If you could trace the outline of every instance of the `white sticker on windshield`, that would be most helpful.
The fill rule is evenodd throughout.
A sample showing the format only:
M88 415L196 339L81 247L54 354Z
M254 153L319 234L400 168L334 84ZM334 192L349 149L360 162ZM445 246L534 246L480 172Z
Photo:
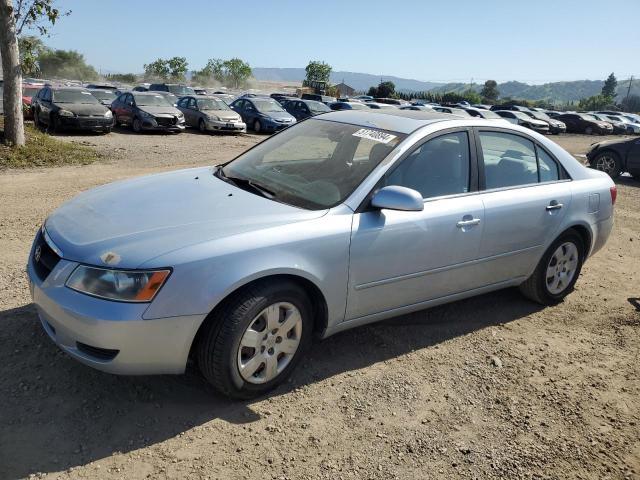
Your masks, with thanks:
M351 135L363 138L382 143L386 144L396 138L396 136L391 134L376 130L362 128Z

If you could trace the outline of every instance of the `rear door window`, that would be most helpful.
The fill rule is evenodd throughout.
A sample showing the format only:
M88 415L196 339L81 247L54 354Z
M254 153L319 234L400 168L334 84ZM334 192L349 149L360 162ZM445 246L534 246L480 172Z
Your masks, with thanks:
M561 176L561 168L556 161L543 149L535 145L533 141L518 135L492 131L481 131L479 134L480 144L482 151L486 189L506 188L560 180Z

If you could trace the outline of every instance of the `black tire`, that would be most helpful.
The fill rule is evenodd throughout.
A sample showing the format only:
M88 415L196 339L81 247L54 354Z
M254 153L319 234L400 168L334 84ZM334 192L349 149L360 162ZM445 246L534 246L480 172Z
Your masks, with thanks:
M105 129L104 127L103 134L107 134L111 133L112 129L112 127L106 127Z
M141 120L137 117L134 117L133 121L132 122L132 130L136 133L141 133L142 131L142 124Z
M114 111L113 116L113 128L117 128L119 125L117 118L117 116Z
M594 132L593 128L591 126L587 126L585 130L585 134L590 135L592 135Z
M261 133L262 131L262 126L260 121L256 119L253 125L253 128L256 134L257 133Z
M543 305L553 305L562 301L567 295L573 291L576 282L579 277L584 260L584 253L585 249L580 235L574 230L570 229L553 242L542 257L537 266L533 274L524 282L519 287L522 294L529 299ZM576 247L578 253L577 264L574 275L569 283L559 293L552 293L548 287L547 270L553 255L559 247L568 242L573 243Z
M623 170L622 162L619 155L615 152L610 150L606 150L597 154L591 163L592 168L605 172L613 179L619 178Z
M217 391L229 397L240 399L249 399L266 393L285 381L294 369L308 348L312 340L313 324L312 307L308 295L301 287L291 281L265 282L256 283L241 290L228 299L211 314L199 335L197 347L197 359L201 372ZM259 384L248 382L241 376L238 366L238 351L242 337L257 316L267 307L278 302L287 302L298 308L302 319L302 331L299 345L286 367L271 381Z
M199 131L202 133L206 133L206 127L205 123L203 119L200 119L198 123Z

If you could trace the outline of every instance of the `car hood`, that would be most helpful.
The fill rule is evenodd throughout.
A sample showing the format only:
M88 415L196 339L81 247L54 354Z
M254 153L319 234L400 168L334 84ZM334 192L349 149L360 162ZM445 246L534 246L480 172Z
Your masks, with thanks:
M108 109L103 105L99 103L95 104L82 104L60 103L55 103L56 106L62 109L70 111L78 115L104 115Z
M181 112L177 108L170 106L138 106L139 109L148 113L152 115L163 115L178 116Z
M51 239L62 252L62 257L69 260L95 265L106 265L128 268L135 268L158 256L190 246L243 233L322 217L328 210L310 211L279 203L240 189L215 177L212 166L141 177L109 184L84 192L64 204L47 218L45 228Z

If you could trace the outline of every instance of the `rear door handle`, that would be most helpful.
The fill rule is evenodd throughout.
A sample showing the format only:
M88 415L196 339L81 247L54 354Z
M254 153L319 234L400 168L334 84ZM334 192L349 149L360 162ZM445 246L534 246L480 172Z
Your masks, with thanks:
M563 204L556 201L552 201L546 208L547 211L558 210L562 208L563 206Z
M477 218L475 218L468 220L464 220L457 222L456 226L459 228L463 228L466 227L480 224L481 219Z

